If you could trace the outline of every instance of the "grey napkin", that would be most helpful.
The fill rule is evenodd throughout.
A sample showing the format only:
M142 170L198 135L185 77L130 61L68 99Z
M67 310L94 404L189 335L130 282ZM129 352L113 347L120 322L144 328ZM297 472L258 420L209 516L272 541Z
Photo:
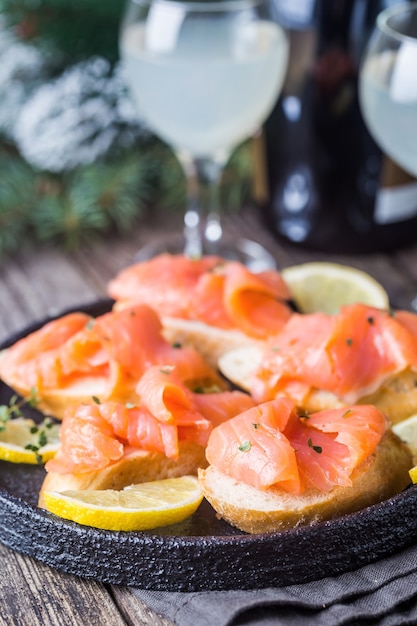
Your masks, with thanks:
M398 554L348 573L303 584L249 591L166 592L132 589L135 595L157 613L171 620L178 626L300 626L378 625L382 626L417 625L417 544Z

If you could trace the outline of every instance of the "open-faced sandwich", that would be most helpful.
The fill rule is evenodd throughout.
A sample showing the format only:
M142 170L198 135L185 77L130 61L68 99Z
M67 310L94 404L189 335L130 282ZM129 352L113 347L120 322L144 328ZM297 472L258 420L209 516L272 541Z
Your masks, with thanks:
M206 393L190 390L177 374L175 366L149 366L136 385L134 402L100 401L84 403L74 410L67 411L62 423L60 436L61 444L56 456L46 464L47 475L41 490L39 502L42 507L44 490L63 491L69 489L122 489L131 484L197 473L198 468L206 466L205 449L212 428L256 404L250 396L240 391L213 391Z
M307 315L293 314L282 330L262 345L243 347L222 356L219 362L220 369L226 377L240 387L249 391L259 403L281 396L289 398L309 412L351 404L373 404L387 414L392 423L398 422L417 412L417 315L406 311L385 311L360 304L342 307L338 314L311 313Z
M262 340L279 331L291 316L292 310L290 304L291 294L279 271L268 271L253 273L240 263L212 256L193 259L178 255L162 254L152 259L127 267L108 283L108 295L116 301L115 308L119 309L139 303L149 304L159 315L168 341L181 341L198 348L202 355L215 366L220 355L229 350Z
M161 321L155 311L146 305L137 305L117 311L112 311L96 318L83 313L70 313L48 323L19 341L0 355L0 378L25 398L30 398L35 389L39 409L57 418L62 418L69 409L75 409L81 402L90 402L93 396L102 401L114 400L120 402L135 401L137 384L145 370L152 365L175 367L177 376L190 388L210 388L226 389L227 385L214 368L210 366L197 350L189 346L184 346L177 342L170 343L163 337Z
M199 470L199 480L206 498L221 517L238 528L249 533L261 533L284 530L329 519L361 509L390 497L405 488L410 482L408 471L412 463L409 449L391 431L383 414L374 407L365 405L323 411L307 415L297 410L293 402L286 398L279 398L254 407L216 427L210 435L206 452L209 468Z

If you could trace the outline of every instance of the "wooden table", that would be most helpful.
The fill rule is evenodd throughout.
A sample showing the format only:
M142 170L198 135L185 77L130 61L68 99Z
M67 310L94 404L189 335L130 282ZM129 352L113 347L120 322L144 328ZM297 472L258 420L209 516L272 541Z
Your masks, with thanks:
M161 216L156 216L153 224L139 225L136 233L129 237L112 237L104 242L92 244L72 253L54 248L32 249L28 247L12 258L2 259L0 269L0 341L29 324L69 308L92 302L106 295L106 283L117 271L131 262L137 249L155 235L171 229L166 226L161 228ZM0 624L22 626L88 624L92 626L143 625L168 626L171 622L156 615L135 597L128 588L102 584L56 571L31 558L16 553L0 544L1 567L0 580ZM394 307L407 308L417 290L417 234L415 247L390 254L375 254L367 256L330 256L332 260L364 269L370 273L386 287ZM266 246L275 257L279 267L312 260L331 260L326 255L308 251L277 241L267 232L256 214L250 211L235 218L226 225L230 232L252 238L255 232L258 240Z

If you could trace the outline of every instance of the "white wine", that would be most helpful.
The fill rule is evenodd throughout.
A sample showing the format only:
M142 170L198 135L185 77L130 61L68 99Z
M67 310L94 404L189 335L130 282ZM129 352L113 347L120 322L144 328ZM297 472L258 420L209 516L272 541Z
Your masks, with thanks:
M288 54L288 43L284 32L278 24L264 21L248 23L243 29L235 30L227 21L209 20L206 15L203 23L195 19L182 25L169 45L165 42L153 41L143 24L134 24L125 29L121 42L121 51L130 85L139 108L151 129L175 149L186 149L197 157L211 156L220 150L230 151L239 143L256 132L273 107L278 92L284 78Z
M281 94L265 126L265 135L268 187L268 199L263 205L265 220L270 228L277 236L308 248L330 252L359 253L393 249L417 241L417 179L405 171L381 150L365 123L360 107L358 91L359 65L377 16L388 2L373 0L320 0L297 3L298 12L291 3L275 0L282 9L281 20L288 25L291 51L288 71ZM415 141L417 125L414 121L412 136ZM399 145L399 138L395 137L393 142ZM407 108L406 115L414 115Z
M368 127L384 151L388 154L400 165L411 174L417 176L417 44L403 48L398 52L389 50L373 56L366 60L361 74L360 85L360 93L362 108Z

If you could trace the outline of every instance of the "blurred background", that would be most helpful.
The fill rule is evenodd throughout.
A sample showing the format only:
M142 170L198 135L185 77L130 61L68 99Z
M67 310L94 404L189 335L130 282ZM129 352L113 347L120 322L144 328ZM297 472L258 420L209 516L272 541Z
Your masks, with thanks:
M123 3L119 0L0 0L0 253L12 252L28 242L55 242L70 248L95 238L140 227L141 222L155 207L181 215L184 209L185 187L182 171L170 149L150 133L130 97L119 60L118 39ZM262 132L235 150L223 176L222 197L226 212L238 211L243 206L254 206L271 232L289 242L322 251L358 253L393 249L417 242L417 181L384 155L370 136L361 114L358 98L358 77L361 59L378 12L399 0L272 0L278 19L287 30L290 41L290 61L282 93Z
M183 173L171 151L148 131L130 97L119 60L118 39L123 2L114 0L0 0L0 255L31 243L52 242L72 248L95 238L140 227L140 222L156 206L183 213L185 196ZM233 212L251 197L253 154L252 146L246 143L235 152L225 172L223 186L223 202Z

